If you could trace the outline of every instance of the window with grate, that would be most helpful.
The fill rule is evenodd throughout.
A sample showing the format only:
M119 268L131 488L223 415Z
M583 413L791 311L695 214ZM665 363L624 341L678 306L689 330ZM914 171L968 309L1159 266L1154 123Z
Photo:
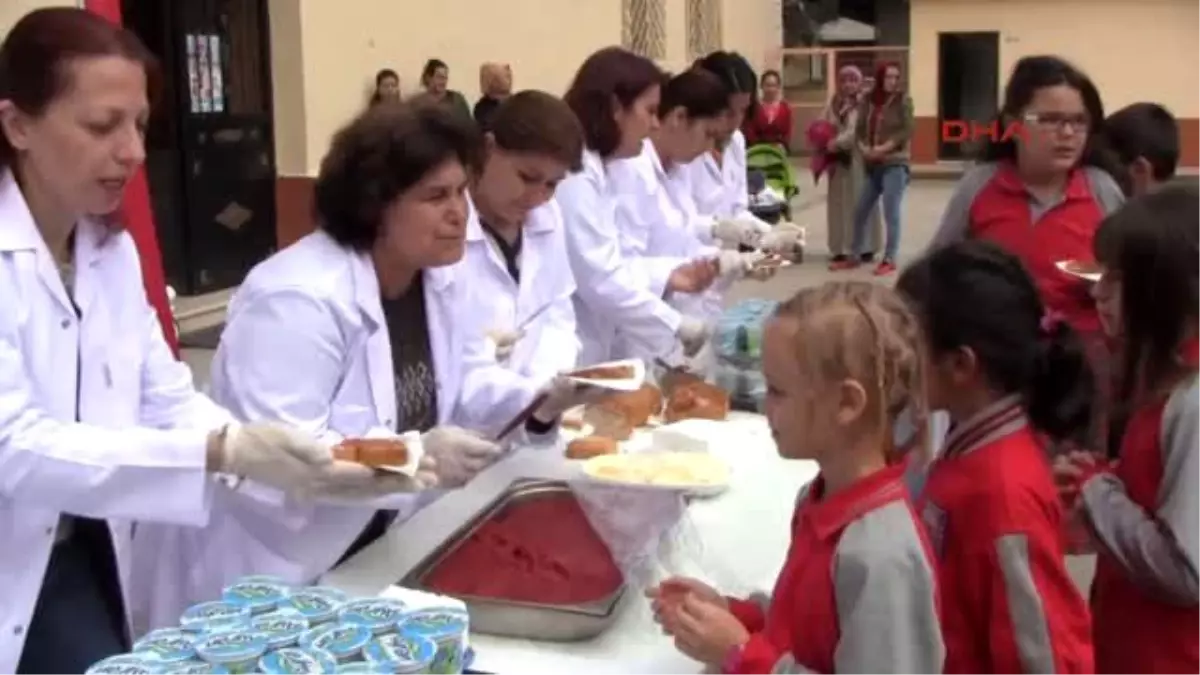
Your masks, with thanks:
M666 15L665 0L622 0L622 43L625 48L650 59L663 59L666 55Z
M722 48L721 19L721 0L687 0L686 9L686 31L688 59L694 60L702 57L707 54Z

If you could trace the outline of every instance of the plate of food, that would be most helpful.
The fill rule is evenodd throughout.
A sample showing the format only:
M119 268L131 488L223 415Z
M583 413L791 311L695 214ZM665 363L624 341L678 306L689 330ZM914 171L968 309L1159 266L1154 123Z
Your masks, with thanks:
M566 373L566 377L580 384L619 391L636 391L640 389L645 381L646 375L645 363L639 359L629 359L593 365Z
M415 476L423 452L419 432L407 432L399 437L375 438L346 438L333 448L334 458L341 461L354 462L368 466L378 471Z
M678 491L695 496L715 496L727 490L730 484L731 470L729 464L719 458L707 453L682 451L684 452L649 452L618 454L599 454L585 461L582 467L584 474L590 479L598 482L646 488Z
M1063 260L1056 263L1056 267L1065 274L1094 283L1097 283L1101 278L1103 270L1097 262L1086 260Z

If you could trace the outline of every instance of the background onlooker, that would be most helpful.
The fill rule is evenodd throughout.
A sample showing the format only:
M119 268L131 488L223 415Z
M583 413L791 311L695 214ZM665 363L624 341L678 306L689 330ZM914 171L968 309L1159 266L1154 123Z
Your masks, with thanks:
M813 151L823 151L831 161L827 171L827 236L832 265L839 266L846 263L853 252L851 248L854 234L854 215L858 197L863 189L864 170L856 139L856 131L862 92L863 74L857 66L847 65L838 70L837 90L823 111L822 119L834 127L834 135L825 148L814 148ZM878 208L872 208L868 220L868 251L871 256L881 248L882 230Z
M482 65L480 69L480 84L481 96L475 105L473 111L474 118L483 130L489 130L491 116L502 101L512 93L513 79L511 65L489 62Z
M763 73L760 83L761 100L756 110L747 116L742 129L748 146L759 144L774 144L783 146L785 150L790 150L793 128L792 112L789 104L783 99L780 73L775 70L769 70Z
M386 68L379 70L375 77L375 87L370 100L371 106L387 101L397 102L401 100L400 85L400 79L398 73L391 69Z
M422 93L414 97L414 101L438 103L448 105L456 112L460 113L466 118L471 118L471 109L464 96L459 92L448 88L449 76L448 65L442 60L434 58L427 61L422 71L421 78L421 84L424 89Z

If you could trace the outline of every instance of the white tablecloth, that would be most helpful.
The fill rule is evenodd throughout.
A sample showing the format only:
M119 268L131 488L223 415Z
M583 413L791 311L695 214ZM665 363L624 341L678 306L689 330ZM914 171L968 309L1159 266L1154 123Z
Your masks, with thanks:
M728 460L733 469L730 489L718 497L694 502L688 510L688 533L685 546L686 560L676 562L672 573L686 573L704 578L725 592L737 594L770 589L781 566L789 540L789 524L798 490L817 474L816 464L808 461L785 461L778 457L763 416L735 413L727 423L688 423L706 436L712 452ZM487 470L465 489L448 494L330 573L321 581L356 595L377 595L406 575L463 523L495 499L517 478L568 478L576 475L578 467L562 459L561 448L527 449ZM611 629L591 641L572 643L537 642L472 634L471 641L477 655L473 669L497 673L698 673L701 665L677 653L669 639L659 633L638 587Z

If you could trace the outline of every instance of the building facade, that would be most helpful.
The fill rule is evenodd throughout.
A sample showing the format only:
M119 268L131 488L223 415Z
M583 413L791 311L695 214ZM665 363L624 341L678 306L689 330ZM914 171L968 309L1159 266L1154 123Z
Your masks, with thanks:
M939 148L940 120L948 118L973 118L998 101L1008 73L1019 58L1036 54L1056 54L1069 59L1089 75L1099 88L1107 112L1137 101L1155 101L1168 107L1180 121L1184 167L1197 168L1198 158L1200 105L1195 70L1200 44L1200 5L1193 0L910 0L911 39L907 77L917 119L913 148L914 163L929 164L946 158ZM947 82L945 75L959 63L969 63L960 82ZM986 90L972 94L969 90L980 85Z

